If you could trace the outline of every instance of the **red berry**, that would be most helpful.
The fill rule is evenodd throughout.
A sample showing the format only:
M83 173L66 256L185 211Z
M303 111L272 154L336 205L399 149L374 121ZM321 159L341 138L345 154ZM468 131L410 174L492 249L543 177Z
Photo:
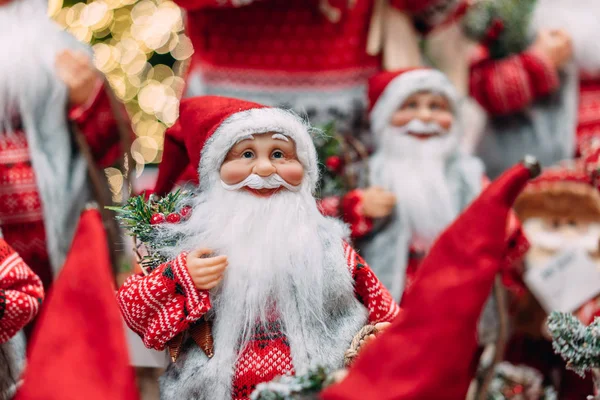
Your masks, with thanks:
M154 214L153 214L150 220L150 223L151 225L155 225L160 224L165 222L165 218L164 214L160 213L156 213Z
M184 206L180 211L181 216L185 219L187 219L191 213L192 208L190 207L192 206Z
M340 157L338 156L331 156L326 159L325 163L328 169L333 172L339 172L342 166L342 161Z
M181 220L181 215L177 213L172 213L168 215L166 219L168 223L179 223Z

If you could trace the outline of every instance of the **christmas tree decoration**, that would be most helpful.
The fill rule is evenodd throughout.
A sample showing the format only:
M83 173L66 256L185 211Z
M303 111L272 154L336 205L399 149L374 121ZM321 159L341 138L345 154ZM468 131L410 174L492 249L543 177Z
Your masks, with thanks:
M475 3L469 10L462 21L465 34L472 39L483 44L490 49L490 55L496 60L525 50L531 39L528 34L529 22L536 0L507 0L503 1L483 0Z

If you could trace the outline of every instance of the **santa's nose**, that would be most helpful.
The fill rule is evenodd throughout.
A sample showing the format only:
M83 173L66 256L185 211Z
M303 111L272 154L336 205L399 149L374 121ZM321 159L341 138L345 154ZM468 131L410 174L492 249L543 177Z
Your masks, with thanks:
M426 107L422 107L421 109L420 107L418 114L418 118L425 122L427 122L431 121L432 115L431 111L430 109Z
M255 164L252 172L262 177L267 177L275 173L276 169L272 163L267 159L258 159Z

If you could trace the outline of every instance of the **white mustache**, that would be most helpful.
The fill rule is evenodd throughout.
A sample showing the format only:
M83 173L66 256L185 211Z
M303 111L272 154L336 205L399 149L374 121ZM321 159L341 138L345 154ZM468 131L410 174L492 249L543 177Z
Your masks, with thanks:
M408 134L409 132L424 135L445 135L448 131L435 122L430 122L426 123L419 119L414 119L402 126L397 128L397 134Z
M290 184L277 174L273 174L265 178L262 177L256 174L251 174L242 181L236 184L229 185L222 181L221 182L222 186L227 190L234 191L246 187L257 190L264 189L275 189L283 187L293 192L300 190L300 185L296 186Z
M589 224L587 232L574 237L565 237L563 233L559 232L554 232L548 231L541 227L541 222L535 218L531 218L523 224L523 228L529 240L533 246L537 246L546 250L559 250L567 248L575 248L590 252L595 252L599 250L600 244L600 224Z

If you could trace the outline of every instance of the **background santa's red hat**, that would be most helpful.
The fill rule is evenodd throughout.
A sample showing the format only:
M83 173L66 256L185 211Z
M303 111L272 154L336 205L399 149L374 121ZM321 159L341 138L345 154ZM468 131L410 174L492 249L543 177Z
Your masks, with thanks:
M251 135L272 132L281 134L295 141L297 155L305 170L305 182L314 190L318 181L318 164L316 151L312 141L309 125L298 116L289 111L242 100L217 96L203 96L182 100L180 107L180 114L178 122L166 132L163 156L154 192L159 195L163 195L171 190L183 171L191 164L198 170L201 190L207 189L220 181L219 173L220 167L229 149L239 141Z
M416 67L394 71L387 71L379 73L370 78L368 86L369 108L369 115L372 132L378 134L389 124L392 114L401 107L408 97L417 92L426 91L442 94L450 103L451 108L455 113L458 108L459 95L455 88L446 75L439 71L431 68Z

